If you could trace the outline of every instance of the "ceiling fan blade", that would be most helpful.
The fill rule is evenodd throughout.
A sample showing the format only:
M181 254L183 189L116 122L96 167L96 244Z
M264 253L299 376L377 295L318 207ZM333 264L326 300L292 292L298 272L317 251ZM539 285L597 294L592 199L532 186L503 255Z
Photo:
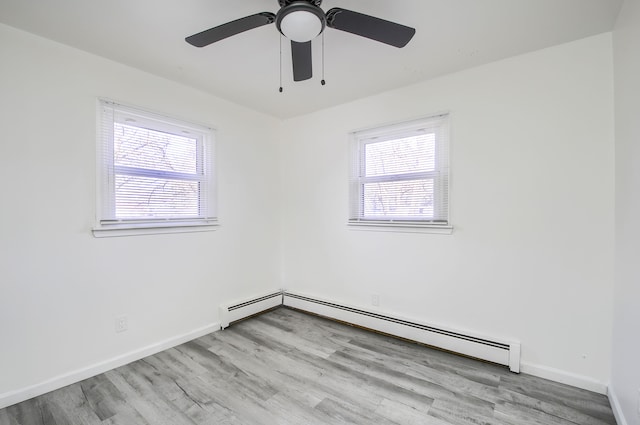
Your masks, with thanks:
M415 33L415 29L403 25L360 13L340 8L332 8L326 14L326 19L328 27L351 33L396 47L402 48L411 40Z
M267 12L260 13L244 17L201 32L190 36L185 39L188 43L196 47L203 47L226 38L243 32L252 29L275 22L275 14Z
M312 54L311 41L305 42L299 42L291 41L291 46L293 69L293 75L294 81L303 81L312 78Z

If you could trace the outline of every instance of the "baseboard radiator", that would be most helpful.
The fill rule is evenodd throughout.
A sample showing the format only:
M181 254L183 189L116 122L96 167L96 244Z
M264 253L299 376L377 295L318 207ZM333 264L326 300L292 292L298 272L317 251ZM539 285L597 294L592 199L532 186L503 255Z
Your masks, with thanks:
M508 366L511 372L520 373L520 342L501 340L426 324L403 318L370 311L288 291L267 294L253 299L226 305L220 307L221 327L226 328L234 321L242 319L277 306L282 305L366 328L421 343L438 348L502 365Z
M243 319L259 313L282 305L283 303L283 291L277 291L268 293L249 299L222 305L219 308L220 321L222 330L235 321Z

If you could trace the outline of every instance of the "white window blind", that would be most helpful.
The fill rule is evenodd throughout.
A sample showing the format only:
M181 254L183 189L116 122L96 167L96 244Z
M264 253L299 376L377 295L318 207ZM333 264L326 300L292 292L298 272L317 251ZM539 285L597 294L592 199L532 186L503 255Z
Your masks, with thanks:
M418 226L449 226L449 157L448 114L436 116L352 133L350 196L350 224Z
M102 99L99 103L98 149L99 195L98 220L101 227L156 227L209 225L216 223L215 204L215 186L213 164L213 131L205 127L183 122Z

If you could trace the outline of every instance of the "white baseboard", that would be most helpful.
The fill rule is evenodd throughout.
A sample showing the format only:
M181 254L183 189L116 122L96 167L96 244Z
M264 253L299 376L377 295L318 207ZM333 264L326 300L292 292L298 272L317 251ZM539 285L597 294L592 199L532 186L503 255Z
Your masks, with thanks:
M618 425L627 425L628 423L624 415L618 399L613 388L609 386L607 395L613 411L616 421Z
M0 409L29 399L103 373L113 369L141 359L200 337L220 329L220 323L213 323L211 324L171 338L150 345L101 362L54 377L40 383L27 387L21 389L0 394Z
M565 371L545 366L533 364L523 361L521 364L521 372L524 373L542 378L569 385L579 388L605 395L607 394L607 384L586 376L575 374Z

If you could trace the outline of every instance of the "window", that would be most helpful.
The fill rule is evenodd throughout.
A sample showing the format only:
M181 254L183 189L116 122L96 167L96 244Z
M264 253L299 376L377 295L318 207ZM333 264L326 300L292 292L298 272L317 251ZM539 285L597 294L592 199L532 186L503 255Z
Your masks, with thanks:
M100 100L99 106L98 149L98 225L94 230L95 236L110 236L114 233L125 234L211 230L211 226L216 224L215 205L215 183L213 179L213 132L208 128L179 121L104 100Z
M431 117L352 133L350 197L350 214L349 223L355 225L377 225L388 226L449 228L449 193L448 114Z

